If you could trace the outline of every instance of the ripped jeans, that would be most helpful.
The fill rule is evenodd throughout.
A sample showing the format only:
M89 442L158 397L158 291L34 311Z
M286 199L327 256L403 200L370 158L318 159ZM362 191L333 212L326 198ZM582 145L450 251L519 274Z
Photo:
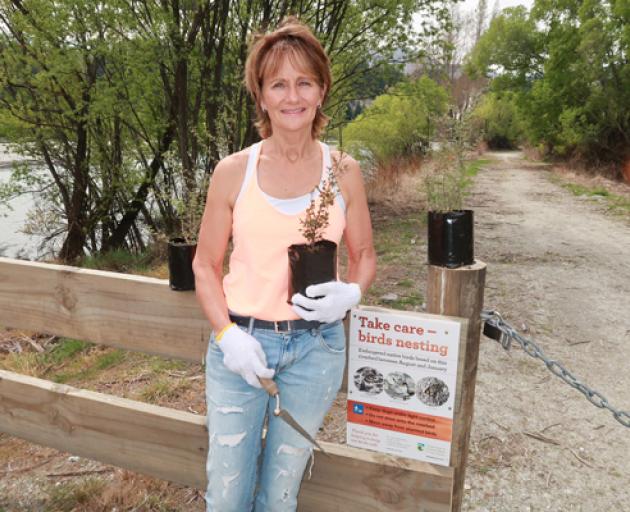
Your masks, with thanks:
M205 499L207 512L287 512L296 510L298 493L303 475L312 452L311 444L282 420L272 414L276 402L263 390L249 386L242 377L228 370L223 363L223 353L211 337L206 358L206 396L208 411L209 448L206 468L208 483ZM298 330L285 334L265 329L254 329L251 333L261 344L266 355L268 366L276 371L274 379L280 391L281 404L314 438L340 387L345 363L345 336L342 321L323 325L318 329ZM262 450L262 430L266 414L268 418L268 429Z

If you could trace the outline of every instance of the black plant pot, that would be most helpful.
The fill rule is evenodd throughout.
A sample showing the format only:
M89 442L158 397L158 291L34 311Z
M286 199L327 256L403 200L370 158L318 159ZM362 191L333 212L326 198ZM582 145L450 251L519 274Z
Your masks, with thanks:
M291 298L295 292L307 296L305 291L308 286L336 280L337 274L337 244L328 240L320 240L313 245L305 244L296 244L292 245L288 248L289 264L289 287L288 302L291 303Z
M474 263L473 210L457 210L444 212L428 211L428 264L450 268L456 268Z
M195 290L195 279L192 267L192 263L196 252L196 244L186 242L184 238L172 238L168 244L168 254L169 284L171 289L179 291Z

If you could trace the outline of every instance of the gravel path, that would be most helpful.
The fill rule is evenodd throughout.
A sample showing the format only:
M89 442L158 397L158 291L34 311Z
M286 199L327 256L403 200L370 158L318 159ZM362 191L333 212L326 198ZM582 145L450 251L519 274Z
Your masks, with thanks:
M549 356L563 363L575 376L607 397L613 406L630 412L630 219L608 213L604 203L576 196L549 180L549 173L544 167L525 162L520 153L493 153L494 162L478 173L469 203L476 211L476 256L488 264L485 307L498 310L510 324L531 336ZM482 339L464 509L468 511L572 511L595 512L630 511L630 429L622 427L609 412L595 408L578 392L550 373L541 362L531 358L517 347L506 353L496 342Z

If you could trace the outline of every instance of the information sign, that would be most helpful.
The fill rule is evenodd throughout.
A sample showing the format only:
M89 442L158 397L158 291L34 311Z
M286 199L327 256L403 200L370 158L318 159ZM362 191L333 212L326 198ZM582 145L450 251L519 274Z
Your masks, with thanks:
M351 445L447 466L449 465L460 347L464 320L451 317L367 307L359 307L352 310L349 335L348 392L347 415L347 443Z

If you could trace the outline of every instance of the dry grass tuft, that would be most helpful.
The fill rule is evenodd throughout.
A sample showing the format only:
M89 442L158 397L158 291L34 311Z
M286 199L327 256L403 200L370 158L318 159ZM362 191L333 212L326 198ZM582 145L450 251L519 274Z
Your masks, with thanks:
M115 470L111 477L91 477L60 481L49 485L46 502L49 509L61 512L109 512L113 510L141 512L174 512L184 510L195 512L204 510L202 492L124 470Z
M559 174L562 178L571 183L578 184L590 188L602 188L617 195L625 197L630 197L630 184L608 178L599 174L587 173L581 170L563 165L556 165L552 169Z
M413 205L423 201L424 197L421 175L422 159L418 157L412 158L400 158L393 160L387 164L378 166L366 181L366 187L368 202L372 205L384 206L393 210L406 209Z

